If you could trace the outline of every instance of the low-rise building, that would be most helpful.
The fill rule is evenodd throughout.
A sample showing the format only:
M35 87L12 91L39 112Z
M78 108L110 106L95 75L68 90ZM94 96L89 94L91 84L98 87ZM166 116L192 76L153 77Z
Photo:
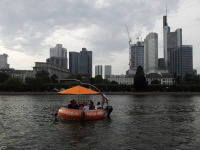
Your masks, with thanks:
M11 75L14 70L13 68L10 68L6 69L0 69L1 74L2 73L5 73L10 76L11 76Z
M134 83L134 78L124 75L109 75L111 76L107 75L106 78L106 79L110 81L110 82L113 81L117 82L119 84L133 85Z
M150 74L146 74L146 79L149 85L153 82L151 81L155 81L156 80L160 82L161 83L162 76L160 75L162 74L154 73L148 73Z
M162 75L161 84L164 85L172 85L174 82L174 78L172 74L167 73L163 73Z
M13 70L11 74L11 76L17 78L21 78L24 83L26 81L24 80L28 77L33 78L34 77L33 70Z
M35 62L35 67L33 67L33 71L34 75L34 77L36 73L43 70L48 72L49 73L49 77L50 77L55 74L58 78L59 79L63 79L69 77L71 74L68 69L65 69L55 65L49 63L43 62Z
M12 68L8 68L10 69L0 69L0 72L3 73L4 73L11 77L17 78L21 78L24 83L26 81L24 80L28 77L34 78L32 77L34 77L33 70L16 70Z
M152 81L158 80L159 81L161 85L172 85L174 82L174 78L172 74L166 73L158 74L160 73L149 73L151 74L146 74L146 79L149 85L153 82Z

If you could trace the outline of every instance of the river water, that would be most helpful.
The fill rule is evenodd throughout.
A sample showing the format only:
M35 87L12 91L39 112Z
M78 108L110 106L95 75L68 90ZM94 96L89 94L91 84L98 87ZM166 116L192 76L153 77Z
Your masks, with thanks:
M5 96L0 96L0 150L64 150L68 149L73 150L78 150L83 149L90 150L130 150L134 149L155 150L159 150L163 149L168 150L175 150L179 149L184 150L193 149L199 149L200 143L200 96L186 96L164 95L150 95L144 96L122 95L108 95L110 102L114 109L109 119L98 121L77 122L73 121L63 122L55 122L53 117L56 110L61 106L67 104L67 99L71 99L71 96L63 95L38 95L32 96L28 95L20 96ZM99 100L100 98L95 95L90 98Z

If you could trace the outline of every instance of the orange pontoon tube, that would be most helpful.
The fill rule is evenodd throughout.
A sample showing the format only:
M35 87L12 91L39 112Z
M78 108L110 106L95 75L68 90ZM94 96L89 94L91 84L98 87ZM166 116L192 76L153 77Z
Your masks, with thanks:
M91 110L85 110L71 109L63 107L61 107L58 112L58 116L62 119L71 120L101 120L105 118L105 110L101 109Z

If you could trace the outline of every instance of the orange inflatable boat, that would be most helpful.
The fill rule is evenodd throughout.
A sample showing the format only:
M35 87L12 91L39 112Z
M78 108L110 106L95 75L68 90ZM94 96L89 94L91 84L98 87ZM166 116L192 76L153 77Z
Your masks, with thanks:
M90 84L82 83L79 84L84 85L88 85L91 87L95 88L98 92L92 90L81 86L79 85L59 92L57 93L61 94L80 95L91 95L95 94L103 96L102 97L102 101L101 106L103 109L85 110L73 109L65 107L60 107L58 111L55 113L55 117L58 117L57 116L61 119L72 120L101 120L105 118L105 117L109 117L113 109L111 105L110 107L108 103L108 98L102 93L101 93L99 89L98 89L94 86ZM104 108L104 107L104 103L105 103L108 105ZM56 118L54 119L57 120Z
M61 107L58 111L58 117L62 119L71 120L101 120L105 118L106 114L105 110L101 109L90 110L86 110L70 109L65 107Z

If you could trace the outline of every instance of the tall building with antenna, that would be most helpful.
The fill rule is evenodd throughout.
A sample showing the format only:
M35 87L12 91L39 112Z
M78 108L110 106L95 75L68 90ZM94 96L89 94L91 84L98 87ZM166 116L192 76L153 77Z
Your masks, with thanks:
M168 39L167 41L168 37L167 39L168 35L169 31L170 33L170 27L168 25L167 20L167 7L166 10L166 15L164 16L163 17L163 41L164 55L165 67L167 71L168 69L169 61L169 57L167 47Z
M181 28L177 29L173 32L171 32L167 22L167 9L166 10L166 15L164 16L163 17L163 41L164 55L165 67L168 72L172 74L176 74L181 77L183 78L187 72L188 73L190 74L193 73L193 50L192 45L182 45L182 30Z
M167 20L167 6L166 8L166 15L164 16L163 17L163 41L164 55L165 65L166 71L167 69L170 73L171 71L171 67L172 67L170 63L170 53L171 53L173 49L175 49L179 48L182 44L182 29L178 29L174 32L170 32L170 27L168 25Z

